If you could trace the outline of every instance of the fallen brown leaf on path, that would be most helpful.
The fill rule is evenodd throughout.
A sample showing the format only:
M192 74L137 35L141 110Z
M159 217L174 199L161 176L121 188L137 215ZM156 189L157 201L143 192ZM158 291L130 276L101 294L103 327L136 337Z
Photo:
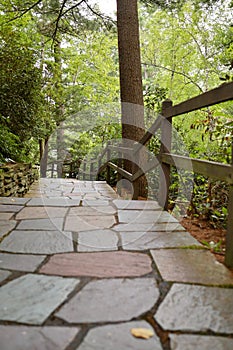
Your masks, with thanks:
M135 337L137 338L148 339L154 336L154 331L150 329L142 328L132 328L131 330L131 334Z

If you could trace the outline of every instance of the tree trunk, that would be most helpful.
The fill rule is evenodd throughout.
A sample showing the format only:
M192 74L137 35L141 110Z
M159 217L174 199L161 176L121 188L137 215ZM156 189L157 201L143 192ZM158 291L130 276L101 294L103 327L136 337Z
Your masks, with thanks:
M41 156L40 163L40 175L42 178L46 178L47 165L48 159L48 145L49 137L48 137L44 140L40 140L40 152Z
M62 73L61 40L57 36L54 46L54 50L55 70L54 74L55 84L55 94L56 114L56 118L57 128L56 132L57 138L57 174L58 178L62 178L62 173L63 163L65 158L64 137L64 130L63 125L64 113L63 96L63 92L61 87L62 83Z
M132 141L139 141L144 133L144 117L143 94L142 83L141 60L140 53L139 30L137 0L117 0L117 17L118 39L119 60L120 74L121 103L122 123L122 137L125 146L132 146ZM139 156L135 163L133 159L124 161L126 171L136 172L138 168L142 166L142 160L143 155ZM145 196L147 193L146 189L147 185L145 176L140 178L136 186L138 191L139 186L139 195ZM137 197L136 192L134 197Z

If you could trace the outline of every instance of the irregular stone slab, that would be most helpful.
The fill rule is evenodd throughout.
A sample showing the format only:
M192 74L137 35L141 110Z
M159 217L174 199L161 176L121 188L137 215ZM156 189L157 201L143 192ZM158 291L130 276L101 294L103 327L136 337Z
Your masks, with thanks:
M100 230L90 231L80 232L78 235L78 251L81 252L89 252L113 250L118 250L118 238L117 234L113 231L109 230L106 230L102 229L104 230Z
M52 254L65 252L69 252L73 251L73 246L72 235L70 232L62 233L58 231L14 231L2 241L0 245L0 250L8 252L22 253L35 254Z
M140 223L149 223L170 222L176 222L178 221L167 212L158 210L150 211L152 210L142 210L144 211L138 210L119 210L118 212L119 222L122 223L131 223L135 224Z
M5 301L0 304L0 320L10 321L29 324L41 325L58 306L65 301L67 297L79 283L79 280L75 279L65 279L61 277L48 276L28 274L12 281L2 287L0 291L0 299Z
M168 281L188 283L193 283L211 285L233 285L233 273L228 270L225 266L217 262L213 255L209 251L203 250L179 249L164 249L162 250L151 251L152 256L164 280Z
M14 214L13 213L9 213L3 212L5 213L0 213L0 220L4 220L2 221L6 220L10 220Z
M113 252L107 252L103 253L86 253L80 254L76 253L66 254L59 254L51 257L49 261L40 270L41 273L65 276L87 276L104 278L109 277L131 277L142 276L151 272L152 270L150 258L147 255L139 253Z
M53 218L49 219L38 219L26 220L22 220L19 224L16 229L19 230L62 230L63 226L63 223L64 219L62 218Z
M0 253L0 268L8 269L12 270L21 271L34 272L37 268L43 261L46 257L46 256L25 255L19 254L14 254Z
M41 206L64 207L68 207L76 205L78 206L80 204L80 200L74 200L63 198L54 198L56 199L48 198L32 198L27 204L27 206Z
M5 204L9 205L7 204L14 205L24 205L30 200L25 198L11 197L0 197L0 204Z
M65 231L81 232L82 231L89 231L98 229L109 228L115 224L115 217L113 216L108 215L108 216L104 215L100 216L101 215L97 216L79 216L81 217L75 216L67 216L65 223Z
M11 272L6 270L0 270L0 282L1 282L8 278L11 274Z
M109 325L95 328L90 330L82 343L77 350L89 350L93 349L98 350L127 350L131 349L136 350L162 350L161 344L159 338L155 335L151 338L146 341L132 336L131 331L132 328L145 328L153 331L152 327L144 321L140 321L136 322L132 322L121 324L113 325Z
M38 327L30 326L32 327L20 326L0 326L0 330L1 348L3 350L42 350L65 350L67 347L78 333L80 329L72 327L56 327L52 326L46 327Z
M8 233L15 228L15 227L17 223L16 221L12 220L0 220L0 237L2 237Z
M159 210L161 211L162 209L158 204L156 201L152 201L148 200L149 201L130 200L123 200L117 199L119 200L114 200L113 202L119 210L120 209L125 209L130 210L128 209L135 210Z
M115 215L117 212L113 207L109 206L99 206L97 207L79 207L71 208L69 212L69 216L80 216L87 215L85 216L95 215L93 216L102 215Z
M217 350L232 350L233 348L233 339L215 336L211 336L187 335L182 335L172 334L168 337L171 339L171 350L195 350L199 349L204 350L208 350L212 349Z
M66 208L52 207L25 207L21 212L17 214L16 218L17 220L30 219L49 218L60 218L65 216L67 212L68 209Z
M109 205L109 201L105 200L84 200L82 204L84 206L94 207L99 206L107 206Z
M174 284L165 299L159 307L155 317L156 321L166 330L179 331L188 331L203 332L212 331L217 333L228 334L233 333L233 294L232 289L190 285Z
M22 206L10 204L12 205L9 204L9 205L0 204L0 212L3 212L16 213L18 212L24 207Z
M112 279L93 281L88 284L66 304L55 315L69 322L86 323L113 322L122 321L128 321L143 314L154 306L159 297L159 292L155 280L152 278L139 278L135 279Z
M165 232L124 232L120 233L122 244L123 249L128 250L145 250L150 249L171 248L192 246L200 246L202 245L187 232L173 232L175 233Z
M151 223L149 224L144 223L144 224L137 223L136 225L132 223L128 224L119 224L115 226L114 225L114 230L120 232L136 232L134 231L143 232L149 232L147 231L156 232L164 232L181 231L185 231L185 228L177 222L171 222L169 223L161 223L155 224Z

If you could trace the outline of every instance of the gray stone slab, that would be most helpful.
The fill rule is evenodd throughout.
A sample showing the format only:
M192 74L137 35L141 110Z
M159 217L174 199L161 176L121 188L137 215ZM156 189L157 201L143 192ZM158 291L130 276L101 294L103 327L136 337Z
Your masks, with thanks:
M104 200L98 199L100 200L84 200L82 203L83 206L93 207L102 206L107 206L109 205L109 201L108 200Z
M71 327L56 327L52 326L46 327L38 327L32 326L28 327L24 326L0 326L1 350L65 350L72 341L79 331L79 328Z
M122 223L131 223L135 224L140 223L151 223L170 222L177 222L177 220L168 213L164 211L156 210L150 211L152 210L119 210L118 213L119 222Z
M68 208L58 207L25 207L25 208L21 210L21 212L16 215L16 219L18 220L31 219L50 218L61 218L65 216L68 210Z
M19 212L23 207L24 206L9 204L10 205L0 204L0 212L4 212L15 213Z
M71 208L69 212L69 216L83 216L83 215L87 216L94 215L94 216L101 215L114 215L118 212L113 207L109 206L98 206L96 207L79 207Z
M10 220L14 214L15 213L9 213L3 212L5 213L0 213L0 220Z
M88 284L66 304L55 315L69 322L86 323L112 322L119 321L128 321L143 314L154 306L159 297L159 292L155 280L151 278L138 278L134 279L113 279L93 281Z
M148 329L153 331L152 327L144 321L139 321L137 322L130 322L122 324L116 325L109 325L95 328L90 330L82 343L77 350L116 350L127 350L131 349L136 350L162 350L162 347L159 338L155 335L151 338L147 340L136 338L131 335L131 328L143 328Z
M7 204L14 205L24 205L30 200L25 198L11 197L0 197L0 204L5 204L9 205Z
M115 217L110 215L106 216L107 215L101 215L103 216L97 215L99 216L79 216L81 217L75 216L67 216L65 223L65 231L79 232L84 231L88 231L101 229L108 228L112 227L115 223Z
M55 199L49 198L32 198L27 204L27 206L44 206L49 207L47 206L58 207L68 207L77 205L77 207L80 203L80 200L78 199L74 200L63 198L53 198Z
M173 282L194 283L208 285L233 285L233 273L228 270L223 264L218 263L213 255L208 251L204 250L182 249L164 249L160 250L151 251L152 256L164 280Z
M50 218L48 219L38 219L26 220L22 220L19 224L16 229L19 230L53 230L62 230L63 227L63 223L64 219L62 218Z
M79 280L72 278L66 278L51 276L38 275L28 274L12 281L2 287L0 291L0 299L5 301L0 304L0 320L5 321L10 321L28 324L41 325L58 306L65 301L67 297L79 283Z
M181 231L185 231L185 228L177 222L172 222L168 223L161 223L155 224L151 223L149 224L143 223L145 224L137 223L136 225L132 223L128 224L119 224L114 226L114 230L120 232L136 232L134 231L143 232L149 232L147 231L156 232L164 232Z
M58 231L13 231L11 234L4 238L0 245L0 250L8 252L20 253L33 254L52 254L65 252L69 252L73 251L73 245L72 236L70 232L62 233Z
M161 208L156 201L152 201L148 200L149 201L130 200L123 200L117 199L119 200L114 200L113 202L116 206L118 209L137 210L162 210Z
M233 293L232 289L213 287L190 285L174 284L165 299L159 307L155 317L156 320L164 330L181 331L205 332L210 331L223 334L233 334Z
M171 248L192 246L201 246L201 244L196 240L187 232L172 232L174 233L166 232L124 232L120 233L122 244L123 249L128 250L145 250L150 249Z
M0 270L0 282L1 282L8 278L11 274L11 272L6 270Z
M20 271L34 272L37 268L43 261L46 257L46 256L26 255L18 254L14 254L0 253L0 268L13 270Z
M215 336L211 336L191 335L190 334L184 335L170 334L169 339L170 337L171 343L171 350L210 350L212 349L217 350L232 350L233 348L233 339Z
M101 230L89 231L82 232L78 234L78 251L81 252L107 251L117 250L118 248L118 237L116 233L110 230L105 229Z
M16 221L12 220L0 220L0 238L2 237L14 229L17 223Z

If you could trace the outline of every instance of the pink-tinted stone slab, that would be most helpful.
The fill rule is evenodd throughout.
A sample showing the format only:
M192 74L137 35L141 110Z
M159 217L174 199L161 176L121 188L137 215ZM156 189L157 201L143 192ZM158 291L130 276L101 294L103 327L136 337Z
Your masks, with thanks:
M65 276L88 276L104 278L111 277L129 277L142 276L151 272L152 270L150 258L146 254L121 252L105 252L99 253L81 253L59 254L52 256L48 262L40 270L41 273Z
M159 297L159 291L156 283L153 278L138 278L132 279L107 279L90 282L58 311L55 315L71 323L95 323L108 322L127 321L140 316L151 309L155 304Z
M232 350L233 348L233 339L231 338L227 338L216 336L191 335L191 334L182 335L174 334L170 334L169 338L171 339L171 350L213 350Z
M50 217L55 218L64 217L66 214L68 209L67 208L51 207L25 207L21 212L17 214L16 218L17 220L30 219L48 218Z
M94 216L79 216L81 217L75 216L69 216L66 218L65 225L65 231L79 232L84 231L89 231L98 229L109 228L115 224L115 217L113 216L108 215L108 216L104 215L100 216L100 215L96 216L92 215Z
M193 283L211 285L233 285L233 273L228 270L225 266L217 262L213 255L208 251L203 250L181 249L163 249L161 250L151 251L152 256L164 280L168 281L188 283Z
M190 332L204 332L211 331L223 334L233 334L233 292L231 288L223 288L192 285L178 284L173 284L171 288L155 315L156 320L164 330Z
M131 331L132 328L144 328L153 332L152 328L149 324L144 321L135 321L121 324L108 325L94 328L90 330L78 349L79 350L89 350L93 349L100 350L149 350L162 350L162 347L159 338L155 335L146 341L132 336Z
M75 327L56 327L52 326L46 327L37 327L33 326L29 327L23 326L0 326L0 341L2 350L65 350L67 347L78 333L80 329Z

